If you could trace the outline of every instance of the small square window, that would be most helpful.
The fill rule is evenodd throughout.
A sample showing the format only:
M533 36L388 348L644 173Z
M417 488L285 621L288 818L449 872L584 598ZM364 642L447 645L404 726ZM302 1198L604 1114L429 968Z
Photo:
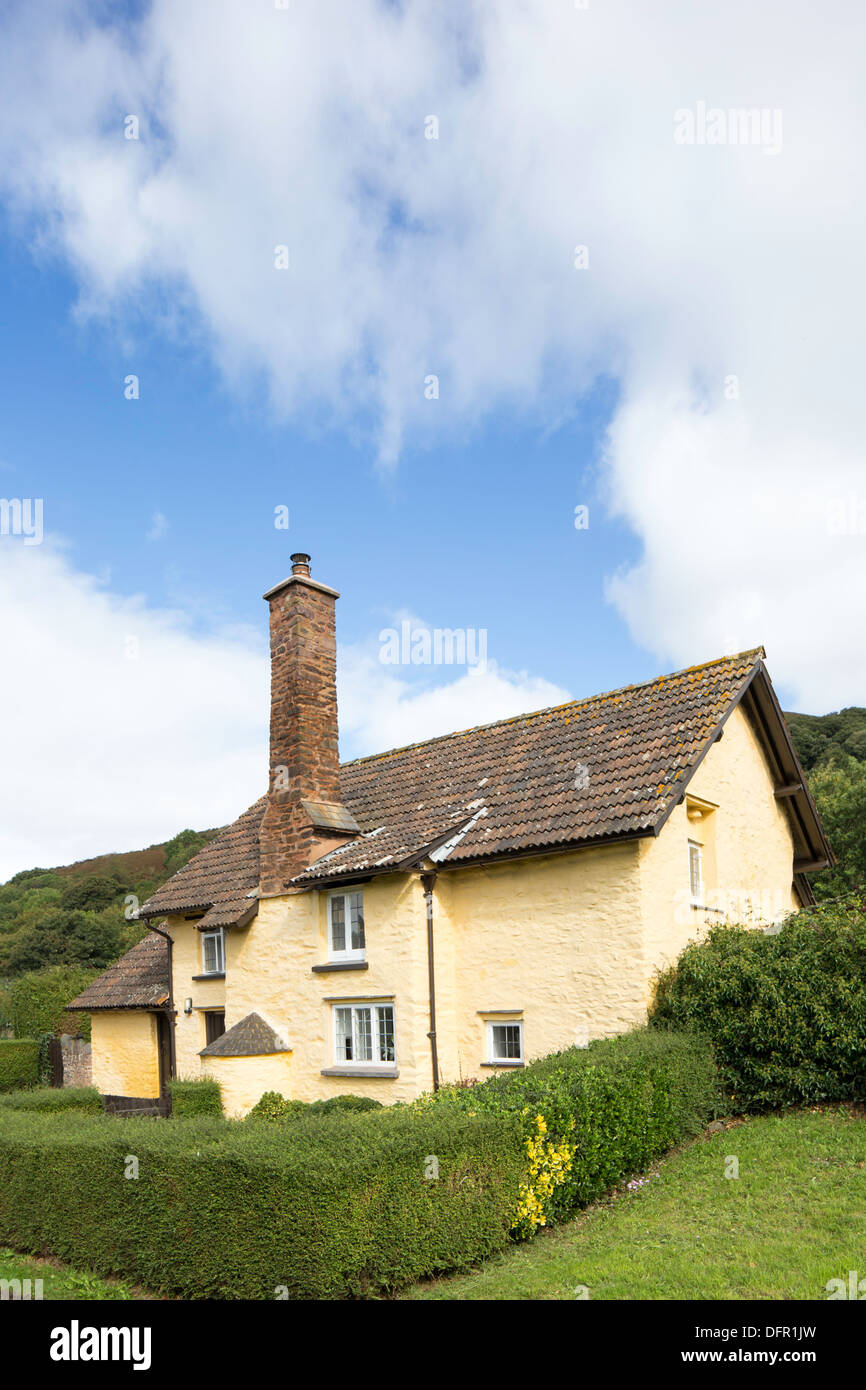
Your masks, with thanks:
M521 1020L499 1023L490 1022L487 1026L488 1040L488 1062L506 1064L523 1061L523 1025Z
M328 899L328 928L329 956L331 960L363 960L365 956L365 934L363 904L363 892L332 893Z

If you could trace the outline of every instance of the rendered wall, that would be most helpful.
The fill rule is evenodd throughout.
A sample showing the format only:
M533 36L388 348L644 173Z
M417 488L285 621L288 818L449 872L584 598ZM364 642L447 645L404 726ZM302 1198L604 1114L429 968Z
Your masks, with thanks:
M230 1118L245 1115L266 1091L275 1091L287 1097L292 1096L291 1053L281 1053L262 1056L236 1057L210 1057L200 1059L202 1075L216 1078L221 1086L224 1113Z
M699 939L713 921L738 921L755 926L772 923L800 904L793 886L793 839L784 805L775 799L772 775L746 715L738 706L727 721L722 739L714 744L688 785L686 801L675 808L658 838L643 840L640 853L641 910L645 925L646 997L649 1001L654 971L672 962L690 940ZM704 895L709 911L692 907L689 898L688 839L700 840L705 833L714 840L714 857ZM688 798L698 798L717 807L703 825L688 821Z
M159 1097L159 1072L156 1019L152 1013L136 1010L94 1011L91 1016L92 1082L102 1094L138 1097Z

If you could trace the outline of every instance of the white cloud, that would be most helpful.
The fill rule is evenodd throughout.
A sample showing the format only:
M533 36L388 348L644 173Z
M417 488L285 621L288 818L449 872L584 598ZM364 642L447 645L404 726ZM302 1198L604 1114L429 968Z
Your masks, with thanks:
M10 732L4 750L0 882L22 868L69 862L98 853L144 847L189 826L200 829L229 822L266 790L269 679L264 605L261 633L219 630L203 635L184 612L153 609L142 596L120 597L93 577L76 571L55 540L31 549L8 537L0 546L0 600L7 660L0 692L0 726ZM548 682L489 669L484 675L460 675L433 688L423 672L400 678L383 672L374 636L368 645L340 650L341 748L344 758L379 751L419 738L552 703L567 697Z
M169 524L164 514L159 511L152 513L151 524L146 534L147 541L156 541L162 539L167 533L169 528Z

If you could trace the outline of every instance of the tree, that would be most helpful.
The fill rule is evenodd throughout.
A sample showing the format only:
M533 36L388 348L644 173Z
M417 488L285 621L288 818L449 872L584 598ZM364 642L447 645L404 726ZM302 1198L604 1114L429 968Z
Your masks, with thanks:
M817 899L825 901L866 884L866 765L853 757L836 753L832 761L819 766L810 777L810 786L832 848L837 858L837 865L814 879L812 885Z

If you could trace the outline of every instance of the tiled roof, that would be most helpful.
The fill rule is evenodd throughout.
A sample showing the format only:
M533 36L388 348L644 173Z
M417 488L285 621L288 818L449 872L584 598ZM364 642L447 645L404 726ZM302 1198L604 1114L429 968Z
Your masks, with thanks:
M139 916L147 918L166 913L207 911L199 924L202 928L238 924L253 915L257 908L257 893L259 877L258 848L258 833L267 798L263 797L209 843L152 895L140 908Z
M724 716L762 662L761 648L605 694L455 733L341 766L341 801L361 827L361 835L322 858L293 881L300 885L394 869L425 852L445 867L510 853L571 847L603 839L650 833L661 823ZM258 828L266 805L263 797L155 893L140 911L145 916L210 908L200 925L227 924L254 911L258 871Z
M169 996L169 979L167 945L165 939L151 931L146 936L72 1001L66 1008L89 1010L154 1008L165 1004Z
M257 1013L252 1012L200 1051L199 1055L206 1057L263 1055L286 1052L291 1050L269 1025Z

